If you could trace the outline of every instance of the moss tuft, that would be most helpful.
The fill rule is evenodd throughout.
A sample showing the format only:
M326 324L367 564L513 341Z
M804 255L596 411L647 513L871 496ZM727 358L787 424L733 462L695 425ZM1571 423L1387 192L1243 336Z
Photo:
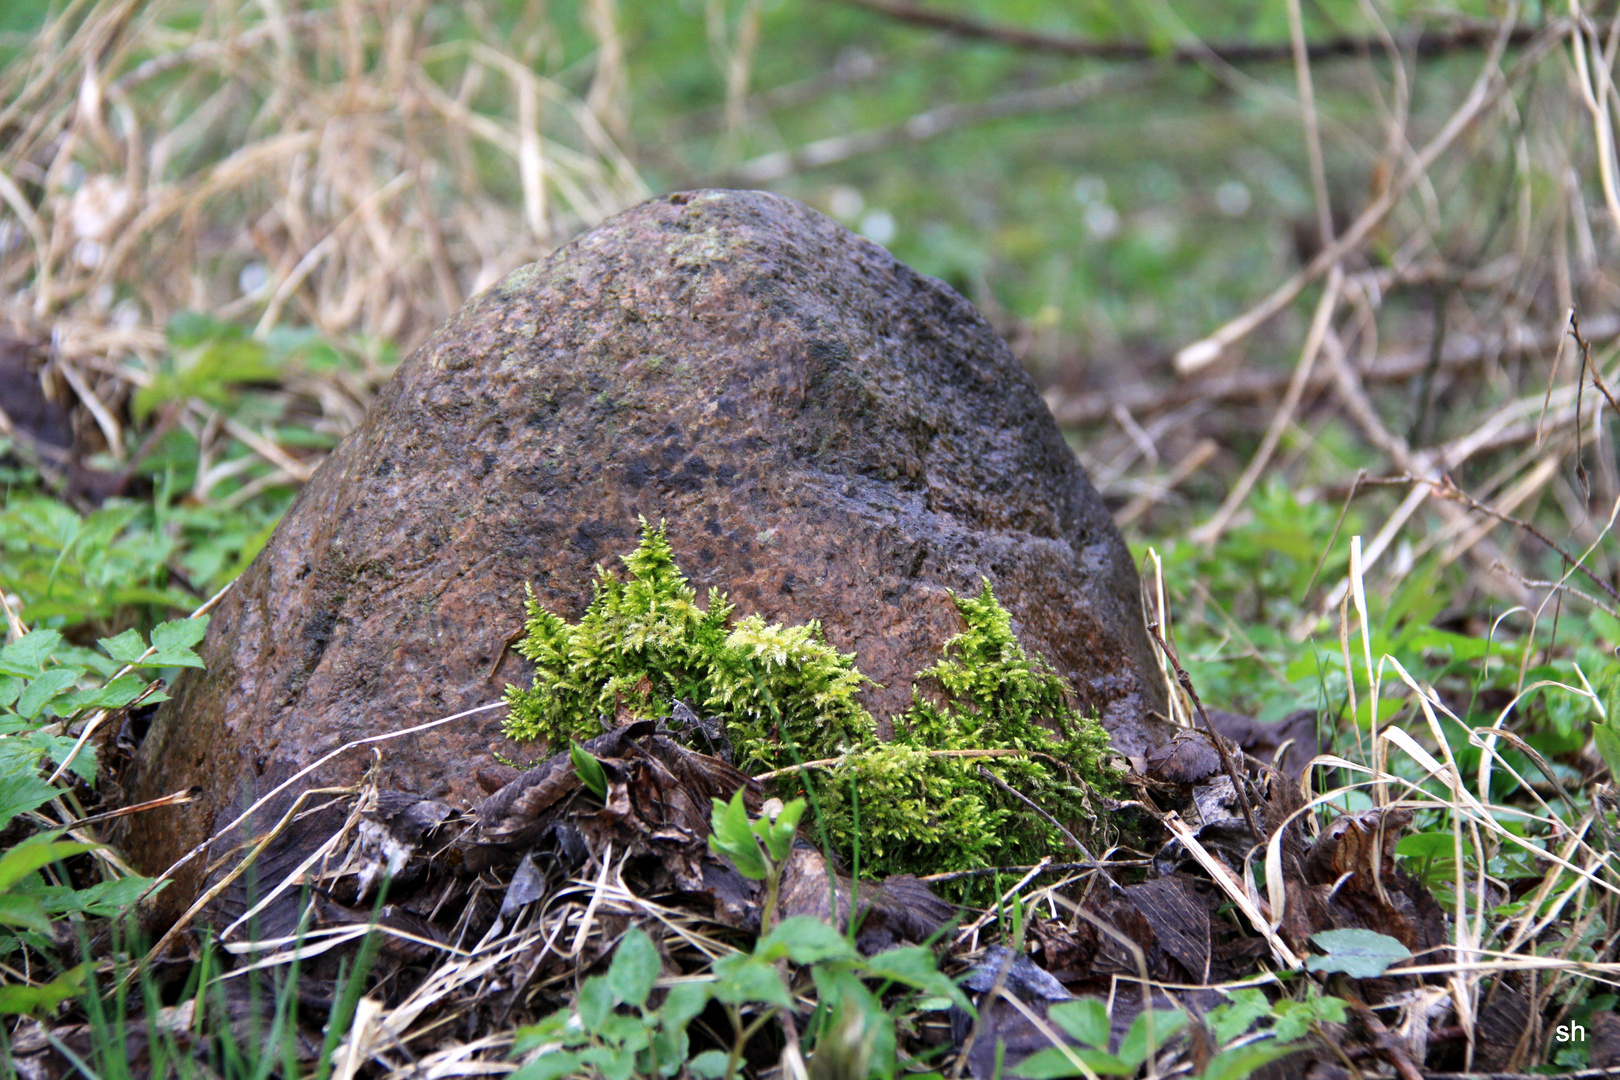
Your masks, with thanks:
M919 674L911 707L895 721L895 739L850 756L821 792L821 809L830 831L849 850L858 810L862 865L877 873L940 873L1030 863L1065 844L1056 828L1005 789L983 777L982 767L1075 831L1092 818L1092 792L1116 793L1122 773L1110 760L1107 734L1098 722L1076 711L1064 680L1041 658L1028 656L1012 632L1010 618L986 581L978 597L953 597L967 629L945 643L943 659ZM947 756L939 751L1021 751L1018 755ZM970 896L986 892L983 881L944 891ZM934 701L923 694L923 686L938 692Z
M544 609L529 591L526 633L517 650L536 665L531 689L508 687L506 697L512 708L504 728L511 739L560 745L599 734L621 705L639 719L668 716L670 699L680 699L704 712L724 717L739 767L754 773L776 767L786 742L803 747L816 746L833 755L875 740L875 724L855 697L867 681L855 668L853 654L840 654L826 644L817 622L791 627L766 624L757 614L728 627L733 607L717 589L710 591L706 611L675 562L663 526L653 529L643 520L640 546L623 560L630 576L624 582L600 567L590 606L577 626Z
M976 597L953 597L967 628L945 643L940 661L919 674L911 706L894 721L894 741L878 742L875 722L855 697L869 680L856 669L853 656L829 647L818 624L771 625L755 614L731 624L732 604L712 589L705 608L676 564L662 524L654 530L643 519L640 545L625 559L626 580L599 568L591 603L577 626L546 610L528 593L526 636L517 649L536 666L532 688L507 687L509 736L558 746L597 734L621 706L638 718L667 716L670 699L679 698L725 721L739 767L753 774L802 761L841 758L838 766L813 773L820 816L835 847L847 854L859 846L862 869L876 873L935 873L1031 862L1063 844L1055 827L978 771L985 768L1072 829L1090 819L1090 793L1118 789L1119 772L1109 761L1107 735L1098 723L1076 711L1064 680L1042 659L1024 652L988 582ZM970 883L946 890L967 898L986 894L989 882ZM1019 751L1014 755L945 755L939 751Z

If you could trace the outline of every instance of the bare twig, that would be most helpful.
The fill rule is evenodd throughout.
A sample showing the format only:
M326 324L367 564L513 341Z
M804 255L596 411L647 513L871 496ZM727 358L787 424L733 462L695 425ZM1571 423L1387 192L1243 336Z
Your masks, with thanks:
M1427 145L1413 157L1401 174L1380 193L1333 244L1326 246L1304 267L1243 315L1232 320L1207 337L1180 350L1175 359L1177 371L1190 375L1210 365L1227 349L1283 310L1310 283L1359 247L1395 206L1402 194L1425 178L1429 169L1472 124L1548 50L1569 33L1569 23L1557 21L1535 35L1511 73L1503 73L1499 63L1511 37L1512 25L1503 24L1468 97Z
M843 0L851 4L914 25L943 31L957 36L1032 51L1105 60L1136 60L1164 58L1177 63L1202 63L1209 55L1230 64L1285 62L1293 58L1291 44L1236 41L1175 48L1164 54L1145 42L1124 41L1112 42L1031 30L957 14L907 0ZM1489 48L1497 30L1489 24L1465 22L1448 29L1422 29L1404 44L1410 51L1419 56ZM1343 36L1308 44L1305 51L1310 60L1362 57L1379 46L1377 38ZM1509 43L1521 44L1533 37L1535 27L1514 26Z
M1224 769L1233 784L1252 837L1258 842L1264 842L1266 836L1258 828L1247 793L1245 782L1232 760L1222 736L1215 731L1188 674L1180 663L1177 655L1164 637L1160 635L1158 625L1149 624L1147 628L1149 634L1173 668L1178 684L1193 702L1195 709L1219 755Z
M1156 66L1146 64L1086 77L1034 90L1013 92L980 102L941 106L919 114L899 124L829 137L792 150L770 153L744 162L726 178L730 181L751 184L765 184L808 169L835 164L863 154L923 142L972 125L1011 117L1065 110L1102 95L1139 88L1157 75Z
M1114 408L1121 406L1137 417L1151 415L1193 402L1262 402L1276 400L1293 380L1292 372L1244 370L1181 380L1162 388L1139 382L1100 393L1068 395L1056 390L1047 391L1047 402L1059 424L1086 424L1106 420ZM1464 371L1492 361L1506 361L1542 355L1569 331L1541 331L1525 325L1515 325L1494 334L1449 334L1439 357L1440 372ZM1421 374L1430 357L1427 348L1391 349L1372 362L1353 365L1354 374L1364 383L1401 383ZM1620 336L1620 316L1606 315L1589 320L1583 331L1588 342L1606 342ZM1318 391L1336 380L1336 371L1313 370L1306 384L1307 393Z
M1113 887L1118 889L1119 885L1090 851L1074 834L1046 810L985 767L978 766L979 774L1012 796L1050 824L1075 848L1080 851Z

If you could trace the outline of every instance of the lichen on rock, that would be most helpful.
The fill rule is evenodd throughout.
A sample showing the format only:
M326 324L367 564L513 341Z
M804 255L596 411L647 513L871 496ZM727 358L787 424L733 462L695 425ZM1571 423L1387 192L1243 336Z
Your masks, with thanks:
M1063 842L1050 822L979 770L986 770L1071 828L1084 828L1096 793L1116 790L1119 776L1103 726L1077 710L1064 680L1043 660L1025 653L988 581L976 597L952 596L966 629L945 643L940 660L917 675L910 707L892 720L893 740L879 742L876 722L856 698L868 680L856 667L854 654L839 653L826 643L816 622L784 627L754 615L732 622L733 606L714 588L704 608L674 559L663 524L653 529L643 519L640 546L625 557L626 579L599 567L592 601L578 624L570 624L528 595L526 633L517 650L536 665L531 688L507 688L509 737L559 746L598 734L615 717L662 718L679 699L723 720L739 766L750 773L792 769L807 762L829 762L781 777L783 788L808 784L824 833L835 849L873 874L951 872L1034 861ZM946 891L965 896L984 891L971 880Z

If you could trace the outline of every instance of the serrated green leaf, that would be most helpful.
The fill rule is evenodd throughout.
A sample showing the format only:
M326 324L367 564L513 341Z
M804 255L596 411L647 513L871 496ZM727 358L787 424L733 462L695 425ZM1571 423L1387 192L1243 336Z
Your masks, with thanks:
M139 698L149 684L138 675L124 675L102 686L76 692L67 696L64 702L67 711L76 711L88 708L113 709L122 707Z
M25 876L40 868L76 854L95 849L96 845L66 841L55 841L56 833L42 833L20 842L0 857L0 893L8 890Z
M0 1014L17 1014L48 1013L54 1010L64 1001L82 995L90 965L86 963L65 971L44 985L12 985L0 986Z
M784 958L789 959L798 964L809 964L823 961L854 959L858 955L848 939L834 927L812 916L800 915L785 919L756 944L755 956L772 962Z
M156 653L146 661L147 665L157 667L204 667L203 663L191 647L204 639L210 616L204 615L196 618L169 621L158 625L152 630L151 641Z
M34 719L56 698L72 688L85 669L78 667L56 667L29 682L20 695L15 706L17 713L27 719Z
M619 1002L640 1008L646 1002L661 968L661 960L657 949L648 935L638 928L632 928L621 940L614 954L607 977L609 985Z
M1162 1049L1167 1042L1185 1028L1187 1021L1186 1015L1178 1010L1152 1010L1154 1048L1149 1049L1148 1040L1148 1024L1149 1014L1145 1012L1137 1016L1121 1043L1118 1052L1118 1058L1135 1066L1146 1060L1150 1053Z
M542 1046L555 1042L571 1045L588 1040L580 1024L574 1022L574 1015L571 1010L563 1009L550 1014L534 1024L522 1026L515 1031L510 1056L520 1057Z
M0 673L15 675L26 678L31 678L42 674L46 662L62 641L62 636L58 631L35 629L16 641L0 649Z
M1227 992L1231 1002L1211 1010L1206 1019L1218 1043L1223 1044L1247 1032L1257 1020L1271 1013L1271 1006L1263 991L1253 988L1242 988Z
M974 1010L957 984L938 970L936 959L931 951L921 946L911 946L887 950L869 959L867 963L867 974L874 978L887 979L909 985L930 994L947 997L960 1008L972 1014Z
M1353 978L1373 978L1383 974L1392 964L1411 957L1411 951L1395 938L1369 930L1356 928L1323 931L1311 936L1310 940L1329 954L1324 957L1309 957L1306 968L1311 971L1344 973Z
M684 1026L670 1026L666 1021L665 1026L658 1029L653 1036L648 1053L648 1067L645 1071L660 1077L672 1076L677 1073L690 1055L690 1041Z
M140 661L146 650L146 644L141 634L133 627L111 638L99 639L98 644L113 659L122 664L134 664Z
M774 821L762 818L754 823L754 831L766 844L772 859L779 863L785 860L791 849L798 823L806 807L805 799L794 799L784 806Z
M32 810L59 795L58 789L30 772L0 774L0 829L19 814Z
M725 1004L759 1003L787 1008L792 1008L792 1000L775 967L750 955L731 955L719 959L712 965L715 974L714 997Z
M1083 1045L1099 1049L1107 1049L1110 1033L1109 1017L1104 1003L1094 998L1087 998L1078 1000L1058 1002L1048 1009L1048 1018L1066 1033Z
M133 875L113 880L100 882L83 888L47 886L39 897L42 905L51 916L79 914L101 917L112 917L120 914L130 907L155 884L153 879ZM162 882L157 891L168 883Z
M629 1080L634 1070L635 1052L628 1049L610 1050L604 1047L581 1053L581 1060L595 1066L605 1080Z
M32 897L13 893L0 893L0 923L35 931L49 938L52 934L52 924L39 901Z
M666 1029L682 1028L703 1011L709 1000L713 984L705 982L682 982L670 988L659 1010L659 1014Z

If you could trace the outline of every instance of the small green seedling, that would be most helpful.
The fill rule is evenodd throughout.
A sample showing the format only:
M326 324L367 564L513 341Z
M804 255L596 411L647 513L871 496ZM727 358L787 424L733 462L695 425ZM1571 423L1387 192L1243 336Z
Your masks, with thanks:
M670 987L660 1006L649 1005L663 961L648 934L634 927L621 940L607 973L584 980L574 1005L516 1033L513 1056L540 1054L513 1074L512 1080L557 1080L565 1076L623 1080L671 1077L683 1069L701 1080L735 1080L748 1042L796 1003L785 974L790 963L809 970L823 1024L813 1019L806 1032L828 1031L834 1054L844 1053L849 1032L856 1032L856 1059L887 1061L885 1074L892 1075L895 1051L894 1022L862 980L908 987L925 998L943 999L972 1011L961 990L938 970L932 952L920 946L894 949L866 960L837 929L811 916L788 917L757 941L752 952L731 954L714 961L712 980L681 981ZM732 1021L732 1046L692 1054L686 1028L713 1001Z
M607 782L605 772L601 763L588 752L576 741L570 741L570 759L581 782L589 790L599 798L606 798Z
M739 788L728 804L714 798L709 846L711 851L729 859L744 877L765 882L766 897L761 916L761 929L770 929L775 915L782 866L790 853L797 826L806 806L804 799L795 799L783 806L775 815L750 820Z

